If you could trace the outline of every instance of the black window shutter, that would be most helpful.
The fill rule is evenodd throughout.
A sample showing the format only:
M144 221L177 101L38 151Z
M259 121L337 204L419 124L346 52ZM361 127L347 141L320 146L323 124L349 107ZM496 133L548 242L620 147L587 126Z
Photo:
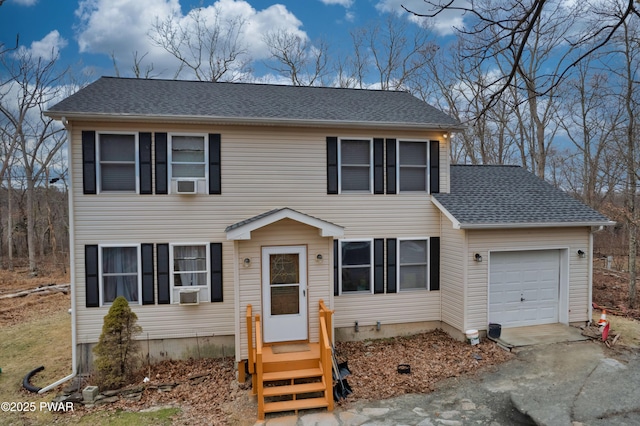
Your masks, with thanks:
M209 134L209 194L221 194L221 134Z
M169 244L157 244L157 282L158 304L170 304L170 279L169 275L170 271L169 258Z
M327 194L338 194L338 141L337 137L326 137L327 153Z
M433 237L429 239L430 243L429 253L430 257L429 262L430 278L430 284L429 289L433 291L440 289L440 237Z
M154 274L153 251L153 244L141 244L142 274L142 301L143 305L153 304L155 303L154 290Z
M374 293L378 294L380 293L384 293L384 239L374 239Z
M86 307L99 307L99 287L98 264L98 245L85 245L85 270L86 278L85 276Z
M140 182L140 194L152 194L152 155L151 157L152 146L151 133L146 132L139 134L139 152Z
M210 243L211 269L211 287L210 291L211 302L223 302L223 262L222 243Z
M387 239L387 293L397 293L397 280L396 259L397 239Z
M374 141L374 194L384 194L384 139L379 138L375 138Z
M333 263L334 275L334 296L339 296L339 241L334 239L333 244L333 259L334 265Z
M167 157L167 133L155 133L155 178L156 194L168 194L167 177L168 170Z
M430 193L439 193L440 182L439 177L439 141L430 141Z
M396 139L386 139L386 168L387 190L387 194L397 194L396 185Z
M82 131L82 150L83 172L83 194L96 194L96 131Z

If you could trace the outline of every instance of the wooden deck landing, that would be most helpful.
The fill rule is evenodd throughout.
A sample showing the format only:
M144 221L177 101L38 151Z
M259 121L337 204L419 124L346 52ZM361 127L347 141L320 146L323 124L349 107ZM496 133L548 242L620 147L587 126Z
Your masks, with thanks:
M315 408L325 408L333 411L333 390L331 348L331 335L327 326L333 312L326 309L324 303L320 300L320 342L308 343L287 343L265 346L262 342L260 315L252 315L251 304L247 308L247 321L249 358L248 369L252 377L253 392L258 398L258 419L263 420L266 413L301 410ZM253 343L253 336L255 336L255 347Z

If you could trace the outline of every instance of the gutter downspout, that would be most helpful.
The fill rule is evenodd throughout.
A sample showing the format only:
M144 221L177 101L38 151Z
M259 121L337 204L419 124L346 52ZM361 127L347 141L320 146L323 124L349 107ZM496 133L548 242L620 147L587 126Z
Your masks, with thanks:
M70 278L71 310L72 356L72 373L65 377L39 390L37 394L42 394L74 378L77 374L77 340L76 311L75 263L75 243L73 197L73 190L71 184L68 193L69 219L70 263ZM68 169L70 184L73 180L72 153L72 130L66 117L62 117L62 123L67 131L69 168Z

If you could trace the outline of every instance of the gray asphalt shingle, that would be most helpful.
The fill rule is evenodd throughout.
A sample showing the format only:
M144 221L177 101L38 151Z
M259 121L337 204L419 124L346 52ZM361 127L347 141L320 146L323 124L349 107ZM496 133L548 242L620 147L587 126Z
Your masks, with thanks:
M492 166L452 165L450 169L451 175L451 189L449 194L442 193L432 195L460 224L462 229L477 226L494 227L539 224L553 225L564 224L568 226L581 224L606 225L612 223L606 217L519 166Z
M461 126L458 121L406 92L391 91L237 83L218 83L194 81L166 80L102 77L49 109L47 114L55 117L84 115L165 117L275 120L289 120L305 122L319 121L408 124L414 126L451 129Z

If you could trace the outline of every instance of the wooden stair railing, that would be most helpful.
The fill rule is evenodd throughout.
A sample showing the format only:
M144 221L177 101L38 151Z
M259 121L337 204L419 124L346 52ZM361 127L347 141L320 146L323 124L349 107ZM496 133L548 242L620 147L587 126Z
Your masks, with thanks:
M249 370L252 375L253 392L258 398L258 420L264 420L266 413L301 410L324 407L331 411L334 407L333 394L331 318L333 311L328 310L321 300L319 312L319 343L309 343L307 350L300 352L274 354L272 347L263 347L261 328L261 319L259 314L255 314L255 328L252 327L251 306L247 306L247 329L249 356ZM251 344L255 335L255 347Z
M255 320L255 333L256 347L255 351L256 355L255 364L258 404L258 417L260 420L264 420L265 406L264 396L263 367L263 349L262 345L261 322L260 315L256 313Z
M248 303L246 313L246 326L247 334L248 356L248 371L251 376L252 382L252 394L256 395L257 389L257 378L255 372L255 350L253 344L253 322L252 305Z

